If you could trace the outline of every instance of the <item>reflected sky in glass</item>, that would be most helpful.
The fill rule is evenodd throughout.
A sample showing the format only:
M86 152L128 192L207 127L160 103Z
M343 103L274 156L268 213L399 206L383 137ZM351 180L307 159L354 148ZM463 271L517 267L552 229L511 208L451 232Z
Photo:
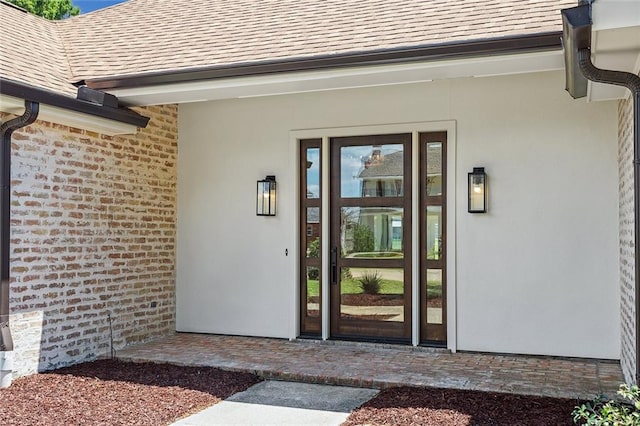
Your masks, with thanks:
M307 186L308 198L319 198L320 186L320 168L320 148L311 148L307 150L307 161L311 163L311 167L307 169Z

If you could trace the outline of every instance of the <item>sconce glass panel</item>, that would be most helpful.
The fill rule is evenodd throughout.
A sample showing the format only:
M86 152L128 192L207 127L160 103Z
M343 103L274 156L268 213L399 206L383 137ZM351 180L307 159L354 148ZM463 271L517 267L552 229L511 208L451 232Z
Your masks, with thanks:
M483 167L473 168L473 172L468 174L468 213L485 213L486 211L487 200L486 185L486 174Z
M276 185L275 176L268 176L264 180L257 181L257 195L256 214L259 216L276 216Z

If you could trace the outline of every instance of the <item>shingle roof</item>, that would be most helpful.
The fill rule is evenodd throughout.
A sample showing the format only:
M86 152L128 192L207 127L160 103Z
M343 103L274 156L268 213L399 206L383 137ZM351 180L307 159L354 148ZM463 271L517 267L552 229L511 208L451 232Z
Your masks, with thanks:
M56 23L27 13L19 9L4 3L0 3L0 66L0 76L17 81L69 95L75 95L76 89L69 83L73 81L61 38Z
M359 175L360 178L397 177L402 176L404 167L404 151L397 151L384 155L380 161L374 162L370 165L362 169ZM442 173L441 158L441 148L428 146L427 151L427 175L437 175Z
M400 177L403 175L404 155L404 151L398 151L381 156L381 160L372 162L370 165L365 165L359 175L360 178L396 177Z
M47 38L26 49L14 48L2 56L18 56L8 67L2 66L2 73L22 71L21 79L59 89L61 79L69 81L151 72L282 59L426 45L460 41L542 33L561 30L560 8L576 5L576 0L220 0L131 0L109 8L53 23L33 17L17 16L16 11L5 5L0 6L3 24L2 46L25 28L36 39L44 34ZM50 66L52 70L50 78L38 71ZM65 68L63 58L66 53L70 70Z

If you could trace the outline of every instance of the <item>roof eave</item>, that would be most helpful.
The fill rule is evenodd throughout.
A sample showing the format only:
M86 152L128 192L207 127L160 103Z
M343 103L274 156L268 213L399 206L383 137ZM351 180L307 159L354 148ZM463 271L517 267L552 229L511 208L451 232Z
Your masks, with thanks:
M382 49L360 52L253 62L186 69L170 70L88 79L83 82L93 89L109 89L137 87L195 81L301 71L308 71L360 66L402 63L417 61L430 61L471 57L500 55L560 49L562 33L558 31L533 34L426 45L403 48Z
M36 102L47 105L97 117L142 128L147 126L149 118L127 108L115 108L81 100L60 94L49 90L36 87L35 86L0 77L0 94L13 97Z

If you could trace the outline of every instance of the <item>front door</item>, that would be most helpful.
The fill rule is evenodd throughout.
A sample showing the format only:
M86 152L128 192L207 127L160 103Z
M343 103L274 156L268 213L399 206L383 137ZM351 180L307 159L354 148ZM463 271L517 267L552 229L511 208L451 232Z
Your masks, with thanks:
M330 143L331 176L329 277L330 287L330 320L332 337L354 339L383 340L411 342L411 249L412 245L411 224L411 148L412 134L401 134L331 138Z
M325 146L329 148L329 188L322 188L323 139L300 140L300 237L300 335L320 338L323 328L323 319L328 317L330 338L397 341L408 344L411 340L412 327L417 327L419 343L444 346L447 338L446 283L447 132L425 132L417 134L413 145L411 133L384 135L330 138ZM322 220L323 199L329 202L328 224ZM417 158L418 171L412 176L412 155ZM412 259L417 259L416 276L412 278ZM417 205L412 205L412 184L415 188ZM323 293L328 290L328 306L323 305ZM330 241L321 240L325 231ZM412 294L417 294L418 301L412 301ZM412 146L418 146L418 152L412 152ZM412 211L418 213L412 219Z

